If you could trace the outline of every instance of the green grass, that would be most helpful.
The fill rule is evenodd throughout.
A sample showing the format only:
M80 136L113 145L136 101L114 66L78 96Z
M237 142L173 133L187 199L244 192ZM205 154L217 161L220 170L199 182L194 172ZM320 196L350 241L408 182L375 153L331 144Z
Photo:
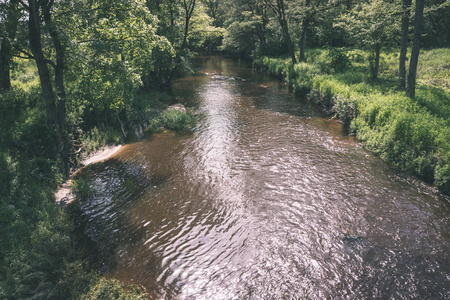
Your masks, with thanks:
M379 79L375 80L371 79L368 63L369 53L355 49L341 49L348 57L350 65L338 68L327 50L323 49L310 49L307 54L308 63L291 64L288 58L276 58L262 57L254 61L255 67L269 72L288 81L296 93L306 95L314 102L335 117L343 121L350 132L355 134L369 149L390 163L435 185L444 193L450 195L450 49L438 49L422 51L419 64L416 96L413 100L405 96L404 92L396 92L398 56L397 50L382 54L381 58Z

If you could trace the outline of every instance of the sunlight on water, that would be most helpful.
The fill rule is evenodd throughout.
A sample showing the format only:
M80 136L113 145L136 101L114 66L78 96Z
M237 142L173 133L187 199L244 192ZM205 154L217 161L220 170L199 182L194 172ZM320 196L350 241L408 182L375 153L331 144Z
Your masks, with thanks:
M447 200L422 183L390 168L367 152L352 138L344 135L341 123L325 118L306 101L297 99L291 95L284 84L221 57L199 57L193 66L197 71L194 75L178 79L173 86L175 94L184 101L193 105L198 113L197 127L191 135L163 133L127 146L111 160L91 167L85 176L91 177L94 196L80 204L85 216L85 233L95 242L100 251L99 260L110 275L126 282L143 284L153 296L168 299L342 299L386 298L401 299L450 298L449 206Z

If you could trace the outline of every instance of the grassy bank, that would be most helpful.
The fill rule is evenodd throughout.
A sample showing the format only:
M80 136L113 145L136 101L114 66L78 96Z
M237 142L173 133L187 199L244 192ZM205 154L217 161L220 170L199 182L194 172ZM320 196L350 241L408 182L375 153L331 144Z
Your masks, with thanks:
M54 193L57 188L67 177L70 168L77 168L81 154L90 153L108 144L123 143L126 139L123 134L124 130L129 138L137 128L148 126L150 131L165 126L180 130L192 125L192 116L173 113L160 114L173 100L172 96L154 92L145 92L136 91L125 110L114 114L86 102L74 92L69 91L67 131L67 142L70 148L69 162L55 159L54 152L55 136L47 125L45 109L40 94L39 82L33 64L24 63L15 70L13 88L10 92L0 94L0 194L0 299L142 299L148 297L142 288L124 285L114 280L106 280L91 267L91 263L85 259L84 252L85 245L74 237L74 226L67 210L54 202Z
M380 75L377 80L370 79L370 54L361 50L349 49L313 49L308 52L307 63L303 62L293 65L288 58L261 57L254 61L254 67L266 71L287 81L296 93L307 96L314 102L346 125L350 133L355 135L369 149L393 165L419 177L436 186L445 194L450 195L450 49L424 50L421 55L418 72L418 85L415 98L411 99L405 96L403 92L396 91L398 58L398 51L393 51L382 55Z

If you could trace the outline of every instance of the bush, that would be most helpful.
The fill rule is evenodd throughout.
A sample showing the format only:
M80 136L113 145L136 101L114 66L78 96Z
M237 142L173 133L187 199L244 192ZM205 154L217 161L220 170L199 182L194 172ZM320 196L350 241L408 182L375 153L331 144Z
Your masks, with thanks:
M184 112L176 110L165 110L159 117L152 120L148 128L147 127L147 131L154 132L158 130L159 128L164 127L164 128L176 131L188 131L192 129L195 125L195 118L191 112Z
M334 104L332 109L335 114L335 117L343 122L345 127L349 128L351 121L355 118L356 114L356 104L354 99L352 98L346 98L340 94L336 94L333 98L333 102Z
M443 164L438 164L435 171L435 180L436 184L441 190L447 194L450 194L450 164L448 163L441 163ZM447 161L449 161L448 158Z
M77 199L86 199L93 195L94 194L94 190L92 188L92 183L89 178L76 178L78 179L73 179L71 183L71 189Z
M329 66L336 72L343 72L347 70L351 65L350 59L348 57L345 50L344 50L340 48L330 48L328 51L327 58L329 61Z
M179 131L184 131L192 129L195 124L195 120L192 114L191 113L187 113L176 110L166 110L162 115L161 117L163 126L167 128L168 129Z
M113 128L108 127L100 129L98 127L94 127L87 132L82 134L80 138L81 140L82 149L85 154L89 154L108 145L113 144L117 145L123 143L123 137L121 132Z

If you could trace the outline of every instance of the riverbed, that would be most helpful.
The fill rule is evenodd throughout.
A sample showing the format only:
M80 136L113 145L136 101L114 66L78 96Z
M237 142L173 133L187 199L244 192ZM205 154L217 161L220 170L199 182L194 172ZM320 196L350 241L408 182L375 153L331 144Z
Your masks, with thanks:
M246 63L217 56L201 56L192 60L194 73L174 81L172 89L180 102L194 108L197 113L197 125L191 133L162 132L122 147L121 151L104 162L88 166L79 174L90 183L93 194L80 202L84 234L94 242L98 263L107 275L126 282L144 285L153 297L170 299L450 299L450 208L446 199L430 186L389 166L366 150L352 137L346 135L342 124L326 117L305 99L299 99L291 94L286 84L250 68Z

